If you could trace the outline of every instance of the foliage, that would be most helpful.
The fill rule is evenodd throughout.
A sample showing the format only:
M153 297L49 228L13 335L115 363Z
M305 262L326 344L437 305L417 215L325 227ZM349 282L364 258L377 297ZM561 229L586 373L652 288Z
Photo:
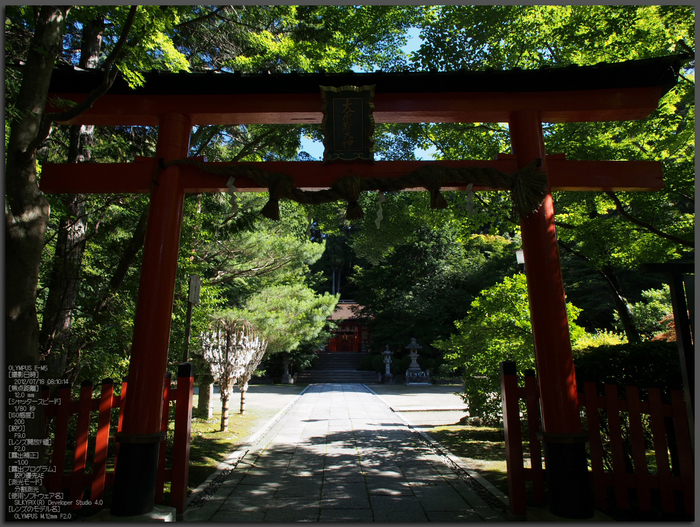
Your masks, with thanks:
M379 264L356 270L352 280L357 286L356 300L364 307L363 314L368 317L370 328L370 348L380 352L387 345L398 354L397 358L406 353L403 348L414 338L425 347L421 352L421 367L434 370L442 362L440 354L428 346L432 341L448 337L453 328L453 321L464 316L467 306L485 286L496 283L503 274L514 271L516 263L513 246L509 240L497 236L463 235L461 229L452 223L446 223L440 228L418 227L411 238L393 246L385 260Z
M319 277L314 284L315 290L320 293L325 292L332 294L338 294L347 299L352 299L356 296L354 284L350 283L348 278L352 273L355 264L364 265L364 261L358 257L349 243L351 235L348 228L343 230L338 234L316 232L312 237L316 234L319 244L325 244L325 249L320 259L309 269Z
M584 65L660 56L673 53L679 40L684 39L691 48L694 43L694 9L690 6L639 6L579 5L557 6L529 5L495 6L447 5L430 7L420 34L423 41L420 49L411 58L420 69L457 70L461 67L507 69L518 67L532 69L554 64L564 66L571 64Z
M646 262L661 262L693 258L694 218L694 60L682 67L679 84L662 98L659 107L645 120L626 122L569 123L543 125L547 152L565 154L568 159L653 160L663 163L665 188L659 192L554 193L559 246L590 270L588 293L600 297L599 291L608 291L610 300L595 300L586 312L588 330L603 327L612 328L612 318L595 306L614 306L619 316L639 290L636 276L623 277L626 271ZM443 71L554 67L615 62L668 55L694 48L694 9L689 6L490 6L448 5L429 7L421 27L422 47L411 56L413 68ZM506 127L496 123L397 125L391 131L401 139L402 151L410 151L412 147L435 146L437 159L487 159L498 153L511 151ZM507 212L495 207L490 195L479 193L492 215L507 219ZM629 337L635 337L635 327L625 327Z
M378 196L374 192L361 196L360 202L366 214L363 220L354 224L349 242L359 258L373 265L384 263L397 246L413 244L422 231L429 230L438 230L446 229L455 232L459 239L464 239L472 234L480 234L513 238L517 230L516 226L506 218L506 214L511 208L505 193L495 192L481 193L481 196L470 196L462 192L443 192L449 208L441 210L430 209L428 192L415 192L385 193L386 200L381 204L383 218L378 227L376 223L378 208Z
M375 319L375 342L380 349L389 343L400 351L412 335L424 343L426 360L441 361L427 343L449 336L452 321L460 319L478 292L514 271L509 239L517 244L518 228L504 192L446 193L449 209L429 211L426 193L387 194L380 228L376 227L377 193L360 196L366 218L352 224L338 220L338 204L310 207L282 202L282 222L275 224L257 215L266 198L260 194L239 195L236 213L227 195L189 195L186 199L170 346L171 362L177 362L183 348L188 276L195 273L203 277L201 302L192 315L195 336L206 329L209 314L225 307L271 309L270 323L283 337L278 349L297 354L298 365L308 362L310 351L329 334L320 321L332 302L327 295L312 297L309 288L326 293L320 274L340 273L343 292L356 292ZM139 6L115 64L132 86L142 82L141 73L148 70L273 72L369 70L444 70L583 65L659 56L676 52L679 40L694 47L693 6L369 6ZM662 98L659 109L639 122L545 124L546 150L575 159L643 159L663 162L666 189L653 193L555 193L559 242L564 254L565 279L576 304L586 308L586 329L613 328L610 304L602 299L604 277L621 278L614 294L633 307L641 333L648 338L657 330L641 322L655 317L656 303L639 298L641 290L659 285L639 281L634 270L639 263L694 258L694 63L682 68L680 83ZM138 288L142 223L148 210L146 196L85 196L86 246L81 267L80 288L71 311L69 344L79 355L66 357L66 373L79 371L78 379L125 376ZM436 148L435 159L487 159L511 149L507 127L501 123L426 123L403 125L378 123L375 136L379 159L415 159L415 148ZM320 134L320 126L199 126L193 130L190 155L204 155L211 161L252 161L301 159L299 134ZM24 114L16 105L34 31L43 28L36 6L7 6L5 13L6 63L6 142ZM62 30L56 63L78 65L83 36L80 28L99 19L104 20L100 65L114 52L130 11L130 6L71 6ZM95 127L91 162L130 162L138 155L153 156L157 139L155 127ZM45 196L53 214L47 219L36 292L26 296L39 312L29 318L43 323L61 222L75 219L65 199ZM39 162L64 162L68 153L69 127L56 126L38 149ZM407 60L401 49L409 26L420 26L423 45ZM271 297L286 294L294 306L287 310ZM313 319L299 323L302 306L311 306ZM349 289L345 280L355 264L361 267ZM309 243L310 213L314 216L313 235L320 243ZM575 269L575 260L583 261L589 275ZM23 324L22 333L29 335L36 323ZM283 321L296 328L287 336Z
M634 318L643 340L651 340L659 334L667 331L669 327L664 323L668 316L673 314L673 309L671 300L670 287L665 283L661 289L650 289L642 291L643 301L632 304L631 309ZM616 323L620 322L616 316Z
M465 381L464 398L468 404L471 415L489 419L500 414L500 363L507 360L517 362L519 370L536 369L532 329L530 318L526 275L518 274L511 277L505 277L502 281L483 291L472 303L466 317L454 322L457 332L446 339L434 342L433 346L445 352L446 357L453 368L461 373ZM585 334L584 329L575 324L580 310L567 302L570 335L573 344Z
M333 71L345 71L353 67L366 69L376 65L383 68L397 67L406 63L400 48L406 41L405 30L416 21L420 10L410 6L307 6L278 5L274 6L222 6L214 8L207 6L197 7L201 22L195 21L181 27L175 41L185 49L199 68L226 69L246 72ZM206 10L217 16L207 18Z
M248 71L344 71L351 68L400 67L406 60L400 49L406 38L404 29L416 21L422 9L407 6L140 6L74 6L67 10L61 45L56 48L60 65L79 65L85 36L83 28L93 24L100 29L101 48L97 58L99 67L114 57L116 67L133 87L143 82L142 71L198 71L217 69ZM223 305L242 306L251 295L269 285L307 279L305 273L324 246L302 243L307 230L307 210L296 206L293 220L274 227L252 221L264 197L251 198L251 209L232 220L232 209L218 208L225 216L214 219L217 207L207 196L188 197L176 293L170 358L176 360L182 349L188 275L203 275L202 303L194 311L193 327L202 331L207 313ZM83 351L66 357L68 368L82 376L123 375L129 350L138 279L139 213L144 211L142 197L117 196L107 197L86 197L85 216L89 237L81 273L85 278L68 320L71 348ZM192 136L192 155L205 155L210 161L296 159L299 148L299 126L196 126ZM7 70L6 83L6 117L19 117L14 107L27 56L28 42L39 22L37 7L7 6L5 24ZM157 134L155 127L95 127L90 161L103 162L129 162L137 155L153 155ZM40 322L48 292L58 224L71 216L61 197L48 196L52 209L42 264L38 300ZM69 127L57 126L40 148L41 161L63 162L66 158ZM217 253L216 236L227 230L223 249ZM131 13L134 19L128 33L122 31ZM133 246L138 250L132 257L128 249ZM118 210L133 203L136 208ZM191 218L194 209L202 216ZM12 121L6 120L8 135ZM203 227L199 220L212 222Z
M579 350L574 355L577 384L582 391L584 382L610 383L620 386L638 386L643 392L650 387L657 387L663 390L683 388L677 343L657 341L632 344L607 345Z
M579 338L572 347L574 351L579 350L596 348L602 346L612 346L626 343L627 342L624 335L606 330L601 330L594 333L587 333Z
M316 322L300 321L296 316L306 308L313 309L319 308L312 300L315 296L308 282L309 268L322 254L324 245L311 242L305 235L308 219L302 206L288 202L281 203L283 220L277 222L261 217L258 212L267 197L256 193L245 193L238 198L238 212L233 213L231 201L227 195L196 195L186 200L186 211L183 226L171 347L171 353L178 353L184 341L184 330L187 307L188 278L190 274L199 274L202 278L202 298L199 306L193 310L192 334L197 335L207 327L209 313L221 306L237 309L269 337L271 354L281 350L275 332L288 338L283 344L293 347L295 338L305 332L314 332L307 325ZM276 296L279 304L272 315L266 311L259 311L267 298ZM192 347L194 357L198 356L196 337Z
M318 295L306 286L299 284L272 285L251 296L244 307L250 314L251 320L268 340L270 353L293 351L303 343L319 346L325 341L326 336L323 332L327 319L333 313L339 297L327 294Z

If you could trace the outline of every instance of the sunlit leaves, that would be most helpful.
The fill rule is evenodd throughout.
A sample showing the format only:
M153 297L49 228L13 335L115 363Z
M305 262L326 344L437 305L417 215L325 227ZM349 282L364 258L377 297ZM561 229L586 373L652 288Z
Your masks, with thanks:
M642 296L643 300L635 303L631 307L632 314L638 329L643 340L647 341L653 339L661 334L668 332L674 334L673 328L668 325L669 320L673 320L673 312L670 288L667 283L660 289L649 289L642 292ZM616 325L620 325L619 316L616 320Z
M264 72L317 71L344 71L354 68L367 71L371 68L396 69L406 64L400 47L406 42L405 30L419 19L420 8L412 6L302 6L279 5L275 6L231 6L199 8L197 15L185 22L176 36L176 41L189 57L194 68L223 69L254 73Z
M692 257L688 247L653 233L652 228L690 242L694 235L694 81L694 61L682 69L680 83L662 98L658 109L642 121L585 123L544 125L547 152L565 154L569 160L652 160L664 163L665 190L652 193L629 192L616 194L626 212L641 221L634 223L623 217L606 194L557 193L555 206L560 238L586 256L594 269L606 264L624 268L646 261L664 261ZM667 55L694 47L694 8L687 6L485 6L448 5L431 7L421 27L422 47L412 57L414 67L443 71L523 68L532 69L544 66L594 65L600 62L617 62ZM509 151L507 131L498 132L499 124L489 134L479 125L423 125L411 129L416 145L429 143L438 148L438 158L450 159L489 158L495 153ZM685 41L687 48L679 47L679 41Z
M450 365L462 374L465 380L465 395L472 416L490 417L497 416L501 410L500 395L499 363L506 360L516 361L519 371L536 368L527 289L527 280L525 274L518 274L511 277L507 276L491 287L480 292L478 297L473 300L466 317L455 322L456 332L446 339L431 343L435 347L444 351ZM584 335L584 330L575 324L580 310L571 304L567 304L570 334L573 342Z
M692 25L693 11L686 6L673 6L678 9L664 9L659 6L542 6L538 5L492 6L447 5L434 7L421 32L424 42L419 52L412 57L414 64L422 69L455 70L462 68L483 70L487 68L506 69L517 67L530 69L550 65L591 65L601 62L615 62L670 54L674 52L678 41L684 39L691 48L695 45Z

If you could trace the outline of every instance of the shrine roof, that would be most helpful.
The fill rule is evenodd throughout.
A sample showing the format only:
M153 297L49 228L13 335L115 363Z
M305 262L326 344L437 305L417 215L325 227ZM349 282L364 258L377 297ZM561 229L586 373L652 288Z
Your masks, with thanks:
M349 301L339 301L336 307L330 318L331 320L351 322L361 320L357 313L362 308L359 304Z
M616 63L601 63L590 66L545 67L534 70L513 69L501 71L493 70L477 71L429 72L317 73L272 73L250 74L213 72L195 73L143 72L145 84L132 90L120 75L114 83L108 94L159 95L260 94L290 94L319 93L319 85L343 86L348 85L376 85L375 92L380 93L510 92L562 91L648 87L660 87L663 95L677 83L677 74L686 58L684 54ZM98 85L102 73L68 67L54 69L49 92L58 93L87 93Z

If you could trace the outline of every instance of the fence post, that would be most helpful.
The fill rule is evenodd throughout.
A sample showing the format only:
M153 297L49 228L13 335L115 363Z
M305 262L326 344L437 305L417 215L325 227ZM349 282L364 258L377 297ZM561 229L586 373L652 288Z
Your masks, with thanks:
M652 507L649 479L649 474L645 450L645 441L642 421L641 416L641 402L638 387L634 386L626 386L625 390L627 398L627 404L629 423L629 430L631 443L634 468L634 473L639 507L641 511L650 511Z
M596 383L592 382L584 382L584 401L588 426L589 442L591 465L591 476L593 485L596 508L607 508L607 497L604 480L605 479L603 463L603 449L601 437L601 430L597 389ZM581 399L581 393L578 398Z
M165 465L167 449L167 433L169 422L170 400L170 395L172 379L172 374L168 371L165 375L165 379L163 395L163 409L161 423L161 431L165 433L164 437L160 444L159 451L157 474L155 492L155 503L163 503L164 485L166 478L166 469Z
M102 381L101 396L99 402L98 429L96 437L95 448L93 476L90 499L93 507L98 507L98 500L103 499L106 477L106 465L108 450L111 410L113 407L113 379L105 379Z
M610 436L610 447L612 456L613 478L615 489L616 508L626 510L630 508L628 492L626 482L626 455L623 442L622 433L622 424L620 414L620 404L617 386L613 384L604 384L605 397L608 421L608 428Z
M665 512L675 512L675 503L673 495L671 471L669 466L668 447L664 417L664 411L660 388L649 388L648 392L652 432L657 466L657 470L660 486L662 507Z
M70 509L79 509L83 507L76 502L83 499L83 482L86 466L88 446L89 426L92 398L93 386L91 381L84 381L81 384L80 397L78 407L78 417L76 433L76 444L71 482L71 489L70 500L72 503Z
M540 422L540 415L539 396L534 369L524 370L525 382L526 402L531 465L531 471L535 504L541 505L546 503L546 498L544 488L544 473L542 463L542 455L541 442L537 434L541 431Z
M125 400L128 382L128 376L123 378L121 385L119 406L120 408L118 422L117 433L122 431L124 412L125 406ZM115 452L116 450L115 459L115 467L117 462L119 454L120 447L120 443L116 442Z
M514 515L525 515L527 511L527 506L522 447L522 441L520 420L517 371L515 362L511 361L500 362L500 368L505 441L510 510Z
M694 514L694 491L693 452L691 438L689 431L686 410L686 403L684 400L683 392L679 390L671 390L672 410L674 422L674 426L676 430L681 482L684 502L684 507L687 514Z
M194 369L192 363L181 363L178 368L178 375L176 393L175 434L174 438L170 506L175 507L178 514L183 514L186 508L187 488L189 465L190 442L194 380Z

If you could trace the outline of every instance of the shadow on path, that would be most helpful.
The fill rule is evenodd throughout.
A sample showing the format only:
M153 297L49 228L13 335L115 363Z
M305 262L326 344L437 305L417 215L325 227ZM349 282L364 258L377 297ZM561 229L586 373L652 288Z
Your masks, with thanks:
M208 499L193 500L184 520L192 521L261 522L327 521L365 522L486 521L504 521L503 504L494 502L445 461L445 456L413 430L378 397L363 384L319 384L309 386L255 444L237 458L216 488L204 493Z

